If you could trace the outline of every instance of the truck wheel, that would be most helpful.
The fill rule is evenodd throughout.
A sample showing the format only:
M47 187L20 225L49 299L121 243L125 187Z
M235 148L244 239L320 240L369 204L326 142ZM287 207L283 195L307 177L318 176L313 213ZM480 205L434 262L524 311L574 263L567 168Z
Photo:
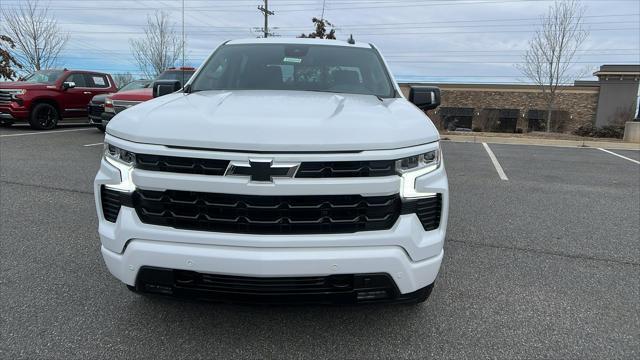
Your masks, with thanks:
M57 109L53 106L47 103L42 103L36 105L31 111L29 121L31 128L39 130L46 130L55 128L57 124L59 119L59 115Z
M12 126L14 122L9 120L0 120L0 127L2 127L7 128Z
M103 125L96 125L96 128L102 132L105 132L105 126Z

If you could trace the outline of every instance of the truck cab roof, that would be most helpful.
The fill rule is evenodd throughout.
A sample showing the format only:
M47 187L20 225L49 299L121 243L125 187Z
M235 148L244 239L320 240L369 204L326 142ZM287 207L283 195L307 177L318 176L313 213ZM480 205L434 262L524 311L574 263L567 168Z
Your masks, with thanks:
M312 38L291 38L274 37L270 38L252 38L232 40L225 43L229 45L244 44L298 44L321 45L340 46L362 48L373 48L372 44L364 42L356 42L352 45L346 41L338 40L331 40Z

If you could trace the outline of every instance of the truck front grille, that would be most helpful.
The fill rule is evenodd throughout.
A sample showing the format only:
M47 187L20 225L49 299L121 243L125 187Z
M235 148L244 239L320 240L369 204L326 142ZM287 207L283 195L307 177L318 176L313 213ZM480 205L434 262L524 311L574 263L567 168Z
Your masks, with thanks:
M383 160L379 161L345 161L323 162L302 162L295 176L297 178L335 178L358 177L371 177L390 176L395 175L395 160ZM223 176L230 160L167 156L150 154L136 154L136 167L144 170L155 171Z
M142 102L143 101L133 101L117 100L113 100L113 104L114 112L117 113L123 111L132 106L134 106Z
M262 196L207 193L171 190L163 191L137 190L133 199L133 204L140 219L143 223L166 226L182 229L253 234L304 234L351 233L359 231L384 230L391 228L400 215L401 201L398 195L367 197L355 195L305 196Z
M223 176L230 161L227 160L221 160L197 158L192 158L165 156L142 154L136 154L136 167L145 170L169 172L197 174Z
M297 173L296 177L301 178L319 178L342 177L370 177L395 175L395 161L391 160L384 160L380 161L347 161L325 162L308 162L302 163Z
M7 91L0 90L0 104L9 104L11 101L11 92Z

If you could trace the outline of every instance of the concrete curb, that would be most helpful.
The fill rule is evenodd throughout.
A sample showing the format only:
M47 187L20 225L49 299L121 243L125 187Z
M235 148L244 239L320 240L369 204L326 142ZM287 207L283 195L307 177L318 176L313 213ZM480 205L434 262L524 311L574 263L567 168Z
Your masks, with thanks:
M600 141L561 140L553 139L527 138L500 137L465 135L454 135L449 134L440 136L444 140L449 140L455 142L486 143L505 144L530 145L543 146L568 147L582 147L601 148L623 150L640 150L640 143L631 143Z

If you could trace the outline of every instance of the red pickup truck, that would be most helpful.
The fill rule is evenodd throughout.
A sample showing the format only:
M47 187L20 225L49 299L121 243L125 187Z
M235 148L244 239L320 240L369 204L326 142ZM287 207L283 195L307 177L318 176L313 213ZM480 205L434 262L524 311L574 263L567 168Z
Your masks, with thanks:
M0 126L9 126L18 121L26 121L35 129L53 129L62 118L87 117L87 105L95 94L110 93L117 91L115 83L109 74L89 71L64 70L45 70L37 71L25 77L22 81L14 82L0 82Z
M153 99L153 91L151 86L145 88L119 92L108 97L105 102L105 111L102 115L102 127L104 128L110 119L118 113L130 107L149 100ZM192 67L171 67L164 71L156 78L153 80L176 80L180 81L180 86L184 85L196 71L196 69Z

